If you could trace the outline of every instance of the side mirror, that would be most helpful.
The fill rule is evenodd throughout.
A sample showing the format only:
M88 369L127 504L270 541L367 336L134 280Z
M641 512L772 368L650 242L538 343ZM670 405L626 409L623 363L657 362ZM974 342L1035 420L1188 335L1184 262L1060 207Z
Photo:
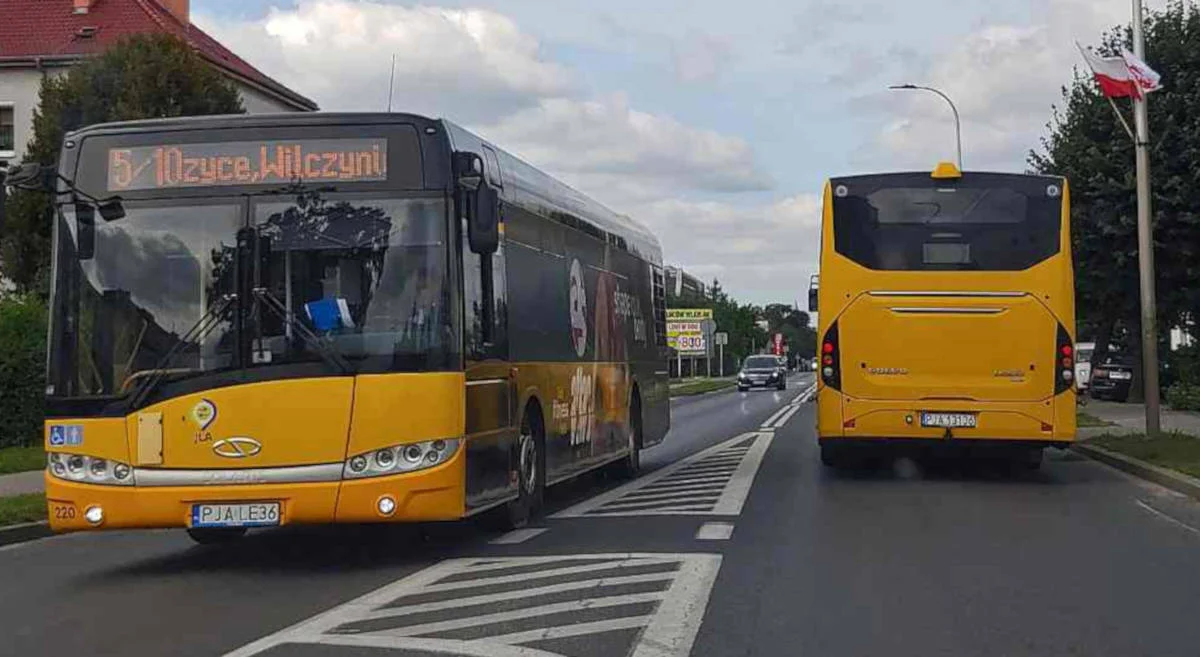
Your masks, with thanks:
M495 254L499 244L499 195L496 189L487 185L481 185L473 195L473 202L469 204L468 221L468 236L469 246L472 252L482 255Z
M24 163L14 169L10 168L7 173L7 185L16 188L26 189L31 191L46 190L51 186L47 186L48 174L52 175L52 170L47 170L41 165L37 163Z
M818 312L818 289L814 287L809 289L808 294L808 310L811 312Z
M473 192L478 190L484 178L483 163L482 158L476 153L464 151L455 151L452 157L452 166L457 184L466 191Z

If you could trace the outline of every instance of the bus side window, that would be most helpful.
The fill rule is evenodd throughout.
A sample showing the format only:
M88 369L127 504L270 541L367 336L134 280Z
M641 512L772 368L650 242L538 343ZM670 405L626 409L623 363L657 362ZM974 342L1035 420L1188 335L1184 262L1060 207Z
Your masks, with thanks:
M466 225L464 220L462 225L463 243L463 271L466 348L467 357L472 360L503 359L508 358L506 276L505 267L505 250L503 242L495 253L484 256L472 252L465 243ZM489 266L490 276L484 276L484 266Z

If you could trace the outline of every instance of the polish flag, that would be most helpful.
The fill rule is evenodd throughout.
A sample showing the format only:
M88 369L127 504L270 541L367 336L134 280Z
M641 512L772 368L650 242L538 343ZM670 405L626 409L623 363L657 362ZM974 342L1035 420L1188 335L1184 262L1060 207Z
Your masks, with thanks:
M1103 57L1096 55L1093 51L1080 47L1081 52L1092 71L1095 79L1104 95L1110 98L1131 97L1140 99L1146 93L1160 89L1160 77L1144 62L1128 51L1123 51L1122 56L1116 57Z

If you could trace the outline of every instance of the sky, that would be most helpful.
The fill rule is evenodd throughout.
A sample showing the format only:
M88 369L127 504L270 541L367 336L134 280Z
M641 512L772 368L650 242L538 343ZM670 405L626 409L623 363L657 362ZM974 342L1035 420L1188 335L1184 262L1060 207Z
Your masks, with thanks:
M619 212L650 226L663 244L666 261L707 280L716 279L741 302L805 304L809 275L817 270L821 190L829 176L897 170L925 170L954 157L954 126L949 107L932 93L887 90L888 85L907 82L938 87L955 100L961 115L966 170L1024 171L1028 153L1046 133L1052 108L1082 62L1074 43L1097 44L1105 30L1130 20L1130 0L742 0L734 4L712 0L429 0L428 4L383 0L192 0L192 20L260 69L318 102L323 110L376 111L386 109L392 53L396 56L393 109L452 119Z

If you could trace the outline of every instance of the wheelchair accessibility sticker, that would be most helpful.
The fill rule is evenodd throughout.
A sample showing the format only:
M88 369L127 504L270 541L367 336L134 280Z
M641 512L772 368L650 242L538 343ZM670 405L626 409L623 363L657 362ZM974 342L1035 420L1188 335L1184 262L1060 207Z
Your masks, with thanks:
M82 425L53 425L50 427L49 442L49 446L53 447L78 446L83 444L83 435L84 431Z

